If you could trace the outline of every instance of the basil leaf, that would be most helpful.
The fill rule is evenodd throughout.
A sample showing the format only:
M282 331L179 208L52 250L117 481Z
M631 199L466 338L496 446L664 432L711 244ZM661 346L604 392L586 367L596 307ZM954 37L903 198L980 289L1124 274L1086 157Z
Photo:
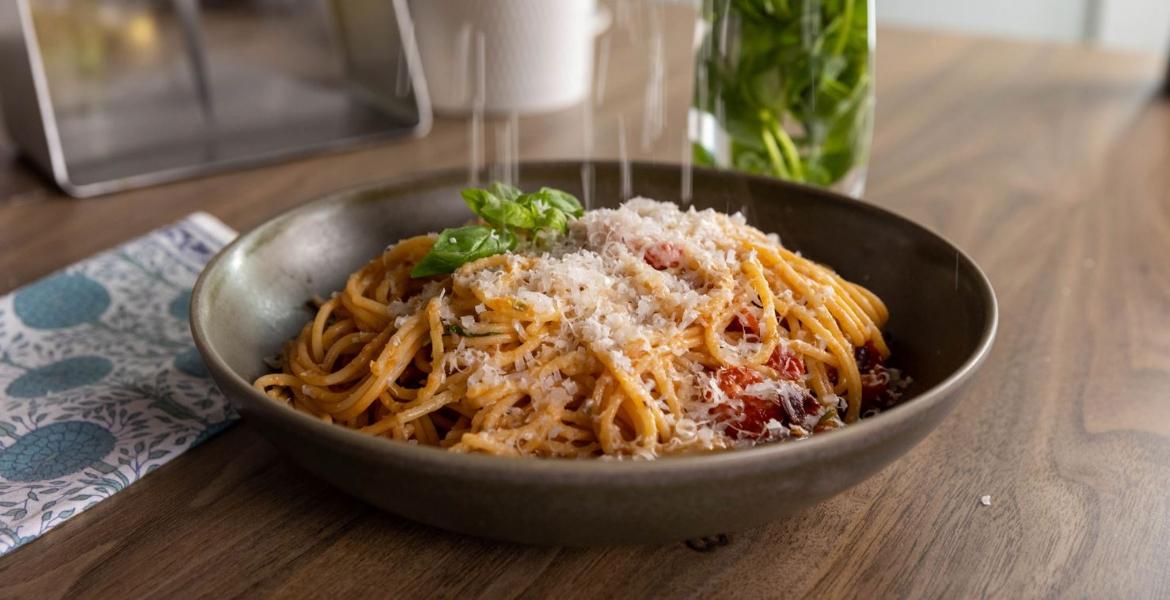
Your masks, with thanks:
M465 202L474 213L495 227L509 227L519 229L532 229L536 224L536 220L532 210L528 206L500 196L488 190L475 188L469 188L460 192ZM492 187L498 187L496 183Z
M545 244L554 236L567 232L569 219L583 216L584 210L579 201L570 194L550 188L542 188L536 192L525 194L515 187L500 183L494 183L485 188L469 188L462 190L461 195L470 210L489 224L447 229L440 233L430 252L410 271L413 278L451 273L465 263L515 249L520 242L515 232L521 232L527 243Z
M452 229L444 229L429 252L411 271L411 276L416 278L451 273L464 264L485 257L503 253L515 248L518 240L511 232L478 225Z
M506 201L515 201L522 195L522 191L514 186L499 182L494 182L489 185L488 190L490 193Z
M535 229L537 222L536 216L530 208L513 201L504 201L497 205L486 207L481 216L490 223L498 227L507 227L526 230Z
M556 209L575 219L579 219L585 215L585 209L573 194L548 187L543 187L536 194L552 208Z
M585 213L578 200L570 194L550 188L541 188L539 191L522 195L517 202L527 207L534 216L534 231L551 230L558 233L567 233L569 219L579 217Z
M486 189L476 188L467 188L461 191L461 196L471 211L476 215L487 220L483 213L495 210L505 201Z
M471 211L478 216L482 216L483 207L490 202L498 202L499 200L490 192L486 190L478 188L466 188L461 191L461 196Z
M534 229L538 230L550 230L559 233L565 233L568 229L568 216L560 210L554 208L545 211L537 216Z

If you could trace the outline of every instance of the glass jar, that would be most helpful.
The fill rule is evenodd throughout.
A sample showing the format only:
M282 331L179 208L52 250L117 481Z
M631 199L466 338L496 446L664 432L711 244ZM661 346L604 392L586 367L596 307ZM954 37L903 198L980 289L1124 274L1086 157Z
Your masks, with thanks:
M696 56L695 92L688 125L694 164L730 168L828 188L858 197L863 192L873 123L873 64L875 31L872 18L874 0L703 0L700 18L702 41Z

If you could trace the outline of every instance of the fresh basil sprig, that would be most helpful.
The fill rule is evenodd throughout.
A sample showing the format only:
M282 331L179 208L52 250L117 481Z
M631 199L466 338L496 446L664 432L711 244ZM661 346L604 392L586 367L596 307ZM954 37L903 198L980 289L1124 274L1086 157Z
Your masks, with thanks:
M536 215L529 208L517 202L518 194L514 198L503 189L500 190L506 193L493 193L492 189L469 188L462 191L461 195L470 209L490 225L497 228L514 228L524 230L530 230L536 227ZM493 188L506 188L500 184L493 184ZM509 191L514 189L509 186L505 189Z
M465 263L516 249L521 242L547 241L550 237L567 232L569 219L581 218L585 211L577 198L563 191L547 188L525 194L515 187L500 183L494 183L486 188L467 188L460 193L471 211L487 224L442 230L430 252L411 270L411 276L417 278L450 273Z
M810 3L785 0L703 0L703 16L711 26L696 66L704 75L695 91L694 108L717 118L730 139L729 164L698 140L692 145L695 164L729 167L824 186L835 184L866 159L872 118L872 85L868 3L864 0L818 0Z
M499 229L478 225L457 228L448 228L440 232L434 245L428 253L411 271L411 276L415 278L451 273L461 265L479 259L509 251L515 248L518 242L516 236L506 229Z

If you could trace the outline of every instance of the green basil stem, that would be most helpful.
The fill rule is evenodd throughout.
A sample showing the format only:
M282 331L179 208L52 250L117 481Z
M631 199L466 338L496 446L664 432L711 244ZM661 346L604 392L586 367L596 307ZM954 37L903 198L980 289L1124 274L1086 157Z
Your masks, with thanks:
M791 175L782 158L781 158L777 143L770 129L764 129L761 133L761 137L773 168L778 176L786 179L790 179Z
M734 168L821 186L836 185L867 158L872 114L867 98L872 92L868 24L871 17L868 0L703 0L703 15L710 25L696 61L705 76L697 80L703 88L695 90L694 109L715 118L720 131L711 139L692 139L695 164ZM715 149L727 147L726 156Z
M843 10L841 32L837 39L833 52L833 56L841 56L844 52L851 31L854 12L854 4L855 0L844 0L844 8Z
M792 177L795 181L802 182L806 180L800 155L792 139L779 123L775 117L768 115L768 122L774 134L780 145L780 149L788 163Z

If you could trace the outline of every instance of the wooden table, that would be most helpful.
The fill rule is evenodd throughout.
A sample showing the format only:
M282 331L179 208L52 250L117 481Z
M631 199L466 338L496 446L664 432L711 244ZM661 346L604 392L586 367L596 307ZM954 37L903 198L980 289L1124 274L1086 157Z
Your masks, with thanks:
M0 561L0 596L49 598L78 596L355 597L361 595L632 596L995 597L1170 597L1170 149L1170 103L1155 95L1165 68L1156 57L898 31L882 31L878 56L879 107L868 200L895 209L946 234L981 262L996 286L1003 312L998 343L959 407L924 443L867 483L796 517L732 536L731 544L705 555L682 545L585 549L520 547L445 533L376 511L331 489L285 461L245 422ZM329 190L383 177L467 163L467 123L441 119L426 139L82 201L64 199L0 148L0 292L197 210L207 210L240 230ZM596 113L596 156L616 156L619 117L630 135L630 155L677 159L689 82L686 40L670 42L666 132L641 140L646 49L619 28L613 31L606 97ZM524 157L582 156L583 109L521 121L520 140ZM690 27L670 14L668 32Z

